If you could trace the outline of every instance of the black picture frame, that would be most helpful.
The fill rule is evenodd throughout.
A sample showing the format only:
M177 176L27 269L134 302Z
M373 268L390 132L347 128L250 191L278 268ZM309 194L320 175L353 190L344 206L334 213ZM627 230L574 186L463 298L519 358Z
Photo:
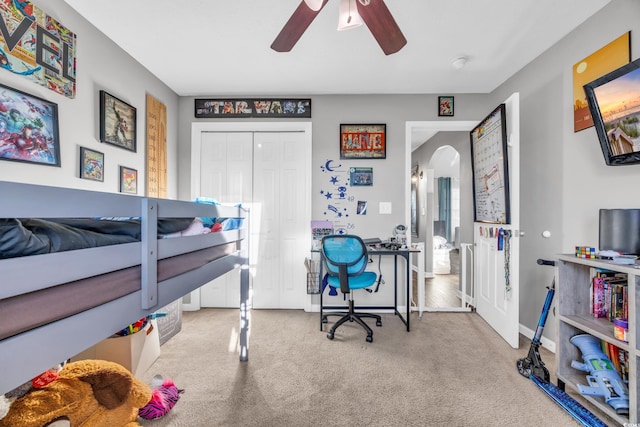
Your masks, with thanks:
M195 99L194 106L194 118L247 118L251 117L276 118L311 118L311 99L289 98L216 98L212 99Z
M373 168L369 167L352 167L349 169L350 179L350 184L352 187L359 186L373 186Z
M386 124L340 124L340 159L386 159Z
M637 139L640 134L640 115L638 99L640 99L640 58L627 64L583 86L597 135L606 165L613 166L636 164L640 163L640 151L634 151L634 145L631 139Z
M104 182L104 153L81 146L80 148L79 163L79 174L80 178L90 180Z
M136 108L103 90L100 91L100 142L107 143L133 152L137 152L137 112Z
M414 165L411 170L411 189L410 193L411 205L411 237L419 237L418 230L418 184L419 178L418 165Z
M454 96L438 96L438 117L454 117Z
M470 136L472 163L474 215L474 222L482 222L500 224L511 224L510 213L509 184L507 141L506 112L506 104L500 104L470 132Z
M0 117L0 159L5 160L59 167L61 166L59 129L57 104L5 85L0 84L2 95Z

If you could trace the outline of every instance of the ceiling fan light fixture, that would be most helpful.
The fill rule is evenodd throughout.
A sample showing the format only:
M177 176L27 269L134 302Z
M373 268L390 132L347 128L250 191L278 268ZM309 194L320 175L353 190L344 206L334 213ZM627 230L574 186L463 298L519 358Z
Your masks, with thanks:
M323 0L304 0L305 4L311 9L316 12L320 10L322 6L323 2Z
M363 25L363 21L357 11L356 0L340 0L339 9L339 14L338 31L341 31L355 28Z

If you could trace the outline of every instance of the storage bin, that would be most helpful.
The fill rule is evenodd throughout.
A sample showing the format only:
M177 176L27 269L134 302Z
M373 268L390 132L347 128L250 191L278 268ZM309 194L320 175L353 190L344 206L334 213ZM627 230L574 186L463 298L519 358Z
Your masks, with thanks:
M160 355L160 346L157 322L154 318L140 331L131 335L109 337L72 358L73 361L78 360L89 359L106 360L118 363L126 368L135 376L139 378L146 372Z

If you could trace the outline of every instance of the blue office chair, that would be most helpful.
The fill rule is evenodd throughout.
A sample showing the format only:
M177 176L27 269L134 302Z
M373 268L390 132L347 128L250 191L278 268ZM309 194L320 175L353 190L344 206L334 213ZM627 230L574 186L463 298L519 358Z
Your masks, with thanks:
M327 282L329 286L340 289L342 293L349 295L348 311L339 313L329 313L322 318L323 323L327 323L327 315L343 314L343 315L331 328L327 335L330 340L334 339L334 333L339 326L348 321L359 323L367 332L366 342L373 342L373 330L364 322L363 318L376 318L376 326L382 326L381 316L368 313L354 312L353 290L367 288L373 286L378 278L375 272L365 271L368 263L367 248L360 237L353 235L330 235L323 238L321 247L327 278Z

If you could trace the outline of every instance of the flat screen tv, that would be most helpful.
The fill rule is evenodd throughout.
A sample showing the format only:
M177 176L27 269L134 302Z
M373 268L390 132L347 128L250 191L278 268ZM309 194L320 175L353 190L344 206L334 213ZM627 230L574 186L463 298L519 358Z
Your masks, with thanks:
M640 209L600 209L599 214L599 250L613 250L628 255L640 255Z
M584 88L588 103L605 161L607 165L623 165L640 163L640 59L615 70L585 85Z

